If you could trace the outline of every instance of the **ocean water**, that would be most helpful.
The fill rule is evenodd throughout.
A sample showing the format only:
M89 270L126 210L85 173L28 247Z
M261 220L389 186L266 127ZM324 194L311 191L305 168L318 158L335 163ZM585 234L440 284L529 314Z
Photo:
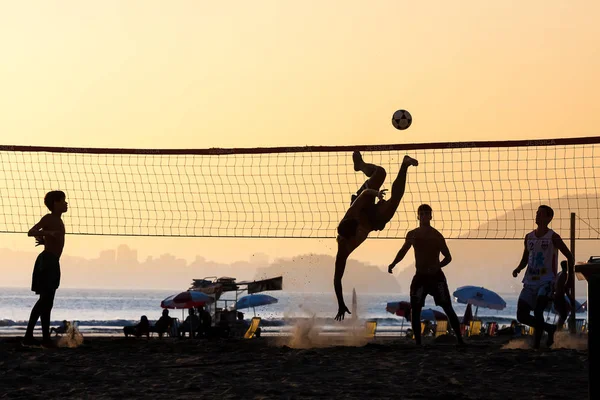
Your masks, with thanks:
M53 326L58 326L62 320L79 321L80 330L85 333L102 334L121 334L123 326L137 323L142 315L146 315L150 321L155 321L160 317L162 310L160 306L161 301L176 292L167 290L58 289L52 314ZM314 317L322 320L330 329L335 329L337 323L332 320L338 310L333 291L329 293L301 293L276 291L266 293L279 299L278 303L254 309L241 310L247 319L255 315L262 318L265 332L283 332L291 319ZM31 310L38 297L27 288L0 288L0 335L22 335ZM357 318L362 319L376 319L378 323L378 332L398 333L410 325L402 318L385 312L387 302L409 300L408 295L390 294L365 294L357 293ZM516 315L517 294L501 294L508 306L502 311L479 308L478 315L484 321L497 321L500 325L509 323ZM465 313L466 304L453 303L459 317ZM170 310L170 316L180 318L187 314L187 310ZM221 298L228 299L228 305L235 303L235 294L228 293ZM428 297L424 308L442 309L435 306L432 298ZM351 305L351 293L345 293L346 304ZM586 318L586 314L578 314L578 318ZM549 314L550 321L554 318L554 314ZM225 304L220 302L219 307Z

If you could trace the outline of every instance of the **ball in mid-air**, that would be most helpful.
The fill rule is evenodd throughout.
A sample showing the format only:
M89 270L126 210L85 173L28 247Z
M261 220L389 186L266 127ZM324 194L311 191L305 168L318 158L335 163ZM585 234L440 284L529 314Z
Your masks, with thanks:
M392 121L392 123L395 128L399 130L404 130L411 126L412 121L412 117L410 113L407 111L402 109L397 111L393 114Z

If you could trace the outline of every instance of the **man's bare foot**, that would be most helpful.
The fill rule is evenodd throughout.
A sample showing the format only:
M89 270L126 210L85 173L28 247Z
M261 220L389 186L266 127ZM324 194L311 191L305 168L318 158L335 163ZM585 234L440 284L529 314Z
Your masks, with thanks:
M405 164L414 166L418 166L418 160L415 159L407 155L405 155L403 160L403 164Z
M352 157L354 165L354 170L356 171L360 171L364 163L361 153L358 151L354 151Z

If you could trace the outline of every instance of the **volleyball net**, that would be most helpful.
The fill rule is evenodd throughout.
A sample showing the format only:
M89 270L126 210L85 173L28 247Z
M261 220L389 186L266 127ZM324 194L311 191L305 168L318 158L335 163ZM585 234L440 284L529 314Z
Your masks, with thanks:
M383 231L371 233L372 238L401 238L417 225L416 210L424 202L433 207L433 225L448 238L481 239L520 239L534 227L535 211L540 204L550 205L556 213L551 226L565 238L569 236L570 213L575 212L584 223L577 223L576 239L600 239L598 178L600 174L600 137L567 139L409 144L392 145L190 150L108 149L8 146L0 146L0 232L24 233L48 211L43 204L44 194L51 190L64 190L70 208L64 217L69 233L94 235L301 238L332 238L336 236L336 227L350 205L351 197L367 178L353 169L352 152L359 149L365 161L383 166L388 174L383 188L390 188L405 153L419 160L419 166L409 168L405 194L395 215Z

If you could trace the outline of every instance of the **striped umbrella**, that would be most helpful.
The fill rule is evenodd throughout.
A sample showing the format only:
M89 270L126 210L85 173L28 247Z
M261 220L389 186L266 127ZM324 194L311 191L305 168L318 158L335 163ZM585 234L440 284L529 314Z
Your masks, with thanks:
M208 295L198 291L186 291L168 297L164 299L161 303L161 308L178 309L186 309L199 307L213 302L214 298Z

